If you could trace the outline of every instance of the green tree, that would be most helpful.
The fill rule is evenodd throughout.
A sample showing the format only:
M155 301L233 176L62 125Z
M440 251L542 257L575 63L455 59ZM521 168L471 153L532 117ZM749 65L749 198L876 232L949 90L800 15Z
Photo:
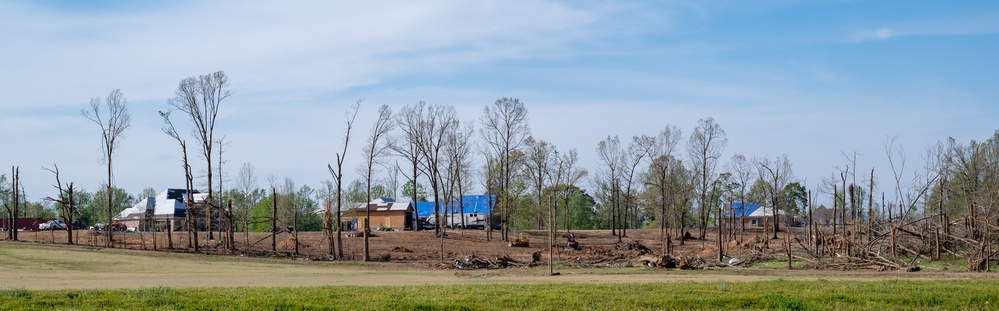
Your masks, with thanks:
M29 202L24 203L20 209L24 212L24 216L35 218L57 218L57 214L54 206L51 205L50 202Z
M596 203L595 199L584 190L574 186L571 191L569 203L570 215L569 223L570 227L579 229L580 230L589 230L598 229L598 223L596 220L596 213L595 209Z
M251 208L249 215L249 224L248 229L252 232L270 232L272 229L270 220L272 217L272 197L266 196Z
M111 215L107 215L108 197L106 188L101 187L89 197L89 201L84 196L84 191L74 195L80 195L82 208L80 210L81 214L79 218L81 222L87 221L91 223L104 222L111 217L115 216L123 210L130 207L136 203L136 199L121 188L114 187L112 192Z
M791 182L784 187L781 192L782 204L781 208L785 212L791 214L799 214L806 209L808 202L807 191L804 186L797 182ZM862 189L858 187L857 189Z
M415 188L417 192L416 195L418 202L427 202L427 192L423 184L418 183ZM411 198L414 196L413 191L413 181L411 180L406 182L406 183L402 188L402 195L407 198Z

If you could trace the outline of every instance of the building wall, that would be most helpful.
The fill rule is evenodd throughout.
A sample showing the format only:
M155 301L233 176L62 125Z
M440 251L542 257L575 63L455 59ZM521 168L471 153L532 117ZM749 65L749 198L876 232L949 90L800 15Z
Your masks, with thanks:
M406 225L406 211L372 211L370 217L370 228L373 230L383 227L388 227L397 230L403 230ZM365 212L358 212L357 219L358 228L362 227L365 216Z

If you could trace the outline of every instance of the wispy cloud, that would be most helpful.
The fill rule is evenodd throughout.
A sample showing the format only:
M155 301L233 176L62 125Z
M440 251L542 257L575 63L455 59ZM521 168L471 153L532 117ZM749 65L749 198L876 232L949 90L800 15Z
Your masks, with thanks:
M864 42L886 40L894 38L910 36L957 36L991 34L999 34L999 13L985 12L971 15L955 16L925 20L894 23L890 25L861 30L850 33L847 38L850 42Z
M13 48L0 50L0 59L16 60L6 67L0 83L17 86L3 105L55 105L84 101L111 88L122 88L128 96L139 100L168 97L178 81L187 76L223 69L231 72L239 89L260 92L279 90L314 90L335 91L378 82L399 75L422 71L447 70L465 65L526 57L606 34L601 24L612 20L608 15L621 8L606 6L574 6L545 1L464 2L454 1L387 2L313 1L297 2L193 1L182 2L147 10L107 11L79 14L29 5L6 4L0 15L0 37ZM60 93L47 90L53 85L60 85Z

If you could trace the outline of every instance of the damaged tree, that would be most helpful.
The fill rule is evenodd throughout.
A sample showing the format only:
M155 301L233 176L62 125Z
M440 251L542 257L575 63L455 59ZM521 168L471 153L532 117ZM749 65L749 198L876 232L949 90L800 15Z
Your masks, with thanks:
M74 214L76 213L74 195L74 182L68 182L64 189L61 181L58 166L54 164L53 169L43 168L43 169L53 173L55 176L56 183L54 186L59 192L58 198L46 197L45 200L55 202L58 206L60 211L60 215L66 225L67 235L67 244L73 245L73 228Z
M386 105L381 105L378 111L378 117L373 126L371 132L364 150L365 161L364 173L366 190L366 194L364 226L364 254L363 261L371 261L369 241L370 223L370 215L371 207L366 205L372 201L371 189L372 177L375 164L377 164L384 155L386 150L394 144L391 137L388 137L389 132L393 129L395 125L392 121L392 110Z
M343 199L343 164L346 152L350 139L351 130L362 100L357 100L350 110L348 110L347 115L346 126L342 152L336 153L336 159L337 167L335 168L330 164L326 165L329 171L337 188L336 193L336 212L335 221L330 222L331 225L336 224L336 231L337 259L343 259L342 233L340 223ZM330 214L329 218L334 218Z
M213 238L212 231L212 208L217 208L213 191L212 149L215 143L214 135L220 104L233 93L229 88L229 77L221 70L213 73L194 77L188 77L180 82L174 98L169 99L168 102L173 108L182 112L189 117L194 126L193 135L199 143L201 154L206 160L206 173L208 193L204 200L206 239L206 244Z
M124 132L130 125L130 115L126 106L125 107L126 100L119 89L114 89L106 98L102 107L102 102L100 98L93 98L90 102L90 110L84 110L80 113L86 118L97 124L101 128L102 136L102 148L103 160L107 165L107 180L106 184L107 194L107 208L108 216L107 223L110 228L113 221L113 190L112 186L113 182L112 156L117 147L118 140L121 138ZM107 236L106 247L113 247L113 230L107 229Z

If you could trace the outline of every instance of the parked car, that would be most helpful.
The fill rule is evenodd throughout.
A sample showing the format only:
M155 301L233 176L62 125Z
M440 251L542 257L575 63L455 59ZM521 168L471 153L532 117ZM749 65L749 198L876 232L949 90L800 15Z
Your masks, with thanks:
M39 231L40 230L65 230L66 228L66 223L61 220L51 220L44 223L40 223L38 226Z
M110 226L112 231L125 231L128 229L127 228L124 224L117 221L113 221L111 226ZM99 231L103 231L108 230L108 226L107 223L98 223L91 227L91 230Z
M75 230L79 230L86 229L86 225L85 227L83 224L76 220L75 219L72 223L72 229Z

